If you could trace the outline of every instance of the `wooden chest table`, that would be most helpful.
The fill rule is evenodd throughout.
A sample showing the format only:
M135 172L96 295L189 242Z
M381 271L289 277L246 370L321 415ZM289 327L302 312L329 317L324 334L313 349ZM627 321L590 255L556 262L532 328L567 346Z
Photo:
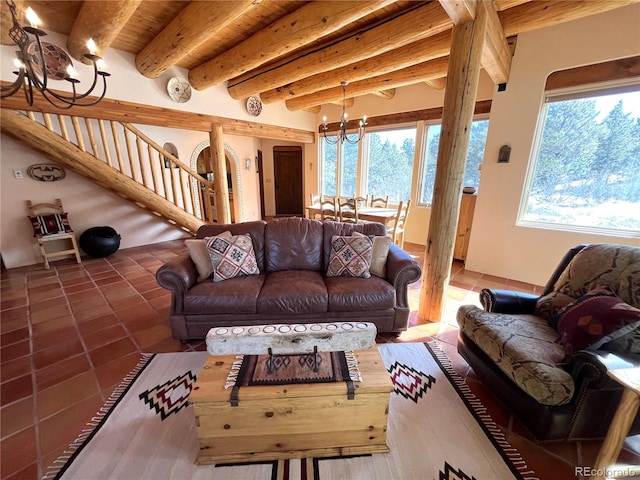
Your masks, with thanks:
M370 349L355 351L363 382L355 382L355 396L351 400L347 398L346 382L240 387L237 407L230 404L231 389L223 388L235 356L212 356L208 358L189 398L194 408L200 448L197 463L202 464L245 462L293 458L335 456L387 452L386 435L389 400L392 384L376 346Z

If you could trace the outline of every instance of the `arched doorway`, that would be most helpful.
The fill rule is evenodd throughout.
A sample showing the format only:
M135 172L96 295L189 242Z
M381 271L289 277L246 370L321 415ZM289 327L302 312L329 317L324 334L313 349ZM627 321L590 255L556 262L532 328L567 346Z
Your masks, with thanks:
M245 221L244 205L242 201L243 195L243 189L240 163L238 155L229 145L225 144L225 158L227 170L227 179L229 187L230 197L230 204L232 223ZM190 164L191 169L200 173L207 178L207 171L201 172L203 165L210 165L210 142L208 139L199 143L194 149L191 155ZM196 211L200 212L199 198L196 198ZM200 158L200 167L198 164Z

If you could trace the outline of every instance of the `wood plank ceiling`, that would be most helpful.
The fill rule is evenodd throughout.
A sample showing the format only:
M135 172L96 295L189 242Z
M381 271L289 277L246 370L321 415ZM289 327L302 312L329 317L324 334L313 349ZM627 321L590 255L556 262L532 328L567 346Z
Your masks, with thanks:
M349 81L348 96L374 94L392 99L395 88L422 82L434 88L444 88L453 25L475 16L476 0L407 1L403 0L323 1L256 0L212 1L120 0L100 1L16 0L19 11L30 5L40 16L43 29L68 35L67 50L76 60L83 56L87 38L91 35L99 46L98 55L109 47L135 54L137 71L150 78L156 78L173 65L188 69L190 84L198 91L225 82L231 97L239 100L258 93L265 103L284 101L290 110L317 110L321 104L342 101L341 81ZM634 1L616 0L493 0L481 64L496 84L507 83L514 40L518 34L628 5ZM12 43L6 37L8 8L2 1L2 44Z

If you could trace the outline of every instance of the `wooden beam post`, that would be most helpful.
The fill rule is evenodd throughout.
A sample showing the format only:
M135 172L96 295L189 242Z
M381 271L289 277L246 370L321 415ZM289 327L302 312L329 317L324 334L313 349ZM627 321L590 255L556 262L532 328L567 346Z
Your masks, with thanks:
M445 94L441 134L438 153L433 200L424 260L422 281L418 314L421 322L432 321L437 322L441 321L446 299L446 291L450 275L458 217L460 208L463 181L470 133L478 87L482 53L485 37L487 16L484 2L479 2L475 20L457 25L453 28L451 56L450 54Z
M224 141L223 126L219 124L213 124L210 136L210 143L212 166L214 177L215 200L217 217L217 222L223 224L227 224L231 223L229 195L229 191L227 183L227 177L225 153Z

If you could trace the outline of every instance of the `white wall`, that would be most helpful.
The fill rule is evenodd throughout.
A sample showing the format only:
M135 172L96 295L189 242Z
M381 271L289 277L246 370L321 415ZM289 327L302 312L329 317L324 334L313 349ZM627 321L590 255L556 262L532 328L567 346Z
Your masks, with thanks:
M539 111L542 103L546 78L553 71L640 54L640 5L634 5L595 16L518 36L517 46L506 91L494 93L486 148L466 267L473 270L541 285L545 283L554 267L566 251L575 244L604 242L640 245L639 239L520 227L515 225ZM512 145L511 161L507 164L497 164L498 149L504 144Z
M69 213L72 226L78 234L90 226L111 225L122 235L121 249L185 237L185 233L86 179L67 170L67 178L53 183L38 182L27 177L17 181L12 174L14 170L26 171L29 165L40 163L53 163L52 159L41 153L2 133L0 140L0 250L5 265L10 268L43 262L33 241L31 227L27 219L26 200L45 201L61 198L66 209ZM108 80L108 98L128 101L173 109L237 119L311 131L315 129L315 115L304 112L289 112L283 102L264 106L260 117L250 116L246 110L246 100L235 100L228 95L225 85L219 85L200 92L193 90L191 100L185 103L175 103L168 97L166 86L171 76L187 77L187 71L174 67L156 79L145 78L135 70L134 55L109 48L104 55L108 70L112 75ZM236 202L235 217L252 220L260 218L260 209L258 183L254 160L261 141L250 137L226 136L224 141L238 155L244 203ZM160 145L170 141L177 146L180 160L188 164L193 150L200 142L208 138L208 133L135 125ZM11 81L15 47L0 46L0 78ZM88 83L87 75L91 68L74 61L81 82L79 90ZM45 38L49 42L64 46L66 41L65 37L51 33ZM252 158L252 170L245 170L245 158ZM53 88L63 90L65 82L52 82Z

